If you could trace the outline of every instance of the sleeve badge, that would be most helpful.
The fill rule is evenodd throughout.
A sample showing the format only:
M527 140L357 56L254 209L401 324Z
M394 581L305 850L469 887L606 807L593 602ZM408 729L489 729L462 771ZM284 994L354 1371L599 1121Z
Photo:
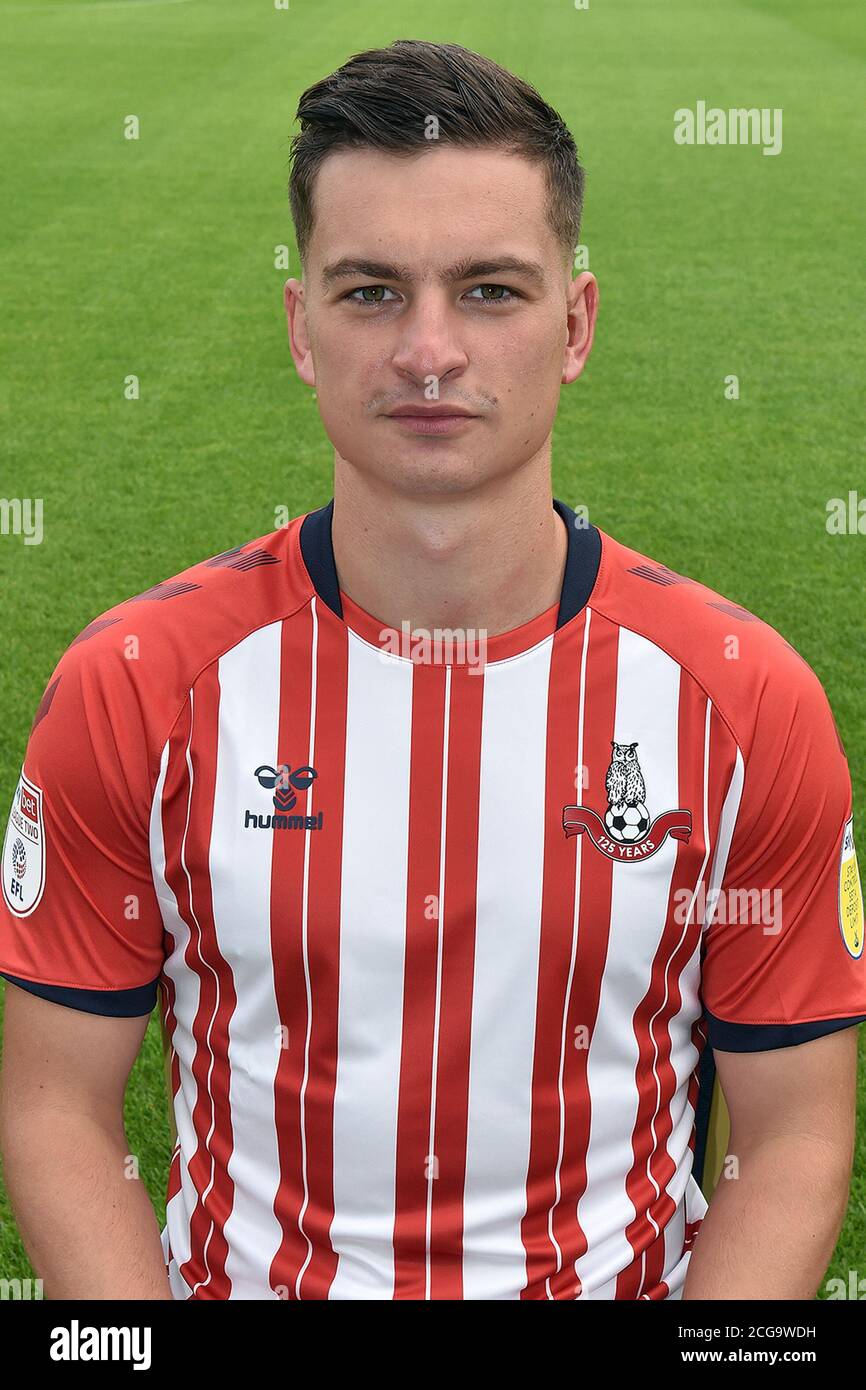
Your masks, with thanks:
M45 849L42 789L28 779L22 770L16 790L7 826L2 855L2 888L4 901L11 912L20 917L29 916L41 900L45 879Z
M852 957L859 958L863 952L864 936L864 921L862 891L859 876L853 832L853 818L846 823L843 836L840 861L838 901L840 928L844 944Z

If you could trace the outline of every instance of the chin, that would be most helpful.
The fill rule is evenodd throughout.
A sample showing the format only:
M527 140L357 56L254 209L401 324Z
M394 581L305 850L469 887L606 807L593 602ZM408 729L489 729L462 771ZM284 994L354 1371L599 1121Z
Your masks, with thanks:
M416 496L469 493L496 476L496 470L489 458L485 460L484 470L479 470L477 456L443 448L440 443L438 448L422 447L408 448L397 455L384 458L380 455L367 461L367 466L356 462L354 466L391 488L404 494Z

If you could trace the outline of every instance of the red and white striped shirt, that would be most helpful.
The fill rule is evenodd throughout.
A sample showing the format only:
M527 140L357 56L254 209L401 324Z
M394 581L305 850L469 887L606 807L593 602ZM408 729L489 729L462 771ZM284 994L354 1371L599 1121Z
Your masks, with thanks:
M330 541L333 503L114 607L88 626L62 655L35 717L4 845L0 970L19 985L76 1008L111 1014L147 1014L160 994L171 1042L177 1142L171 1163L163 1248L177 1299L659 1299L680 1297L692 1245L707 1205L693 1173L699 1059L705 1046L756 1051L799 1043L866 1017L866 972L848 768L825 696L815 675L780 635L741 608L585 525L555 500L570 533L561 602L516 630L487 639L483 664L462 653L416 660L340 590Z

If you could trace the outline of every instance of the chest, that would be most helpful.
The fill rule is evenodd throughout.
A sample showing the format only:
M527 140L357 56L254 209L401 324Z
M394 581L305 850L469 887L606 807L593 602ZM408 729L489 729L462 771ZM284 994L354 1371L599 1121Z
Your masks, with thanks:
M167 821L183 830L174 857L186 929L175 964L188 969L190 943L198 936L216 974L234 983L269 980L278 994L310 1001L316 993L356 1019L381 1010L422 1010L436 1028L453 1016L472 1028L494 1030L515 1013L533 1020L571 1008L573 1028L596 1016L603 998L627 1019L659 983L672 1001L671 983L688 976L693 994L701 923L691 904L708 859L704 808L708 765L699 700L684 706L680 669L657 649L625 650L620 638L615 664L598 659L588 673L578 651L562 654L552 644L484 669L418 667L353 641L343 666L294 671L290 680L236 650L220 661L218 688L199 694L183 767L165 793L177 802Z

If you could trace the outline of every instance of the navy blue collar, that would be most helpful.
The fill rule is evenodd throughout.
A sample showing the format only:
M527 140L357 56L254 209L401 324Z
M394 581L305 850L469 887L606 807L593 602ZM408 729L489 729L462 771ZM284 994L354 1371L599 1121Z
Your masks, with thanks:
M601 540L598 530L588 523L582 525L571 507L554 498L553 507L565 522L568 534L568 548L557 620L558 629L579 613L588 601L597 576L601 553ZM327 505L306 515L300 528L300 543L303 559L317 593L324 603L342 620L343 615L332 543L331 531L334 503L333 497Z

